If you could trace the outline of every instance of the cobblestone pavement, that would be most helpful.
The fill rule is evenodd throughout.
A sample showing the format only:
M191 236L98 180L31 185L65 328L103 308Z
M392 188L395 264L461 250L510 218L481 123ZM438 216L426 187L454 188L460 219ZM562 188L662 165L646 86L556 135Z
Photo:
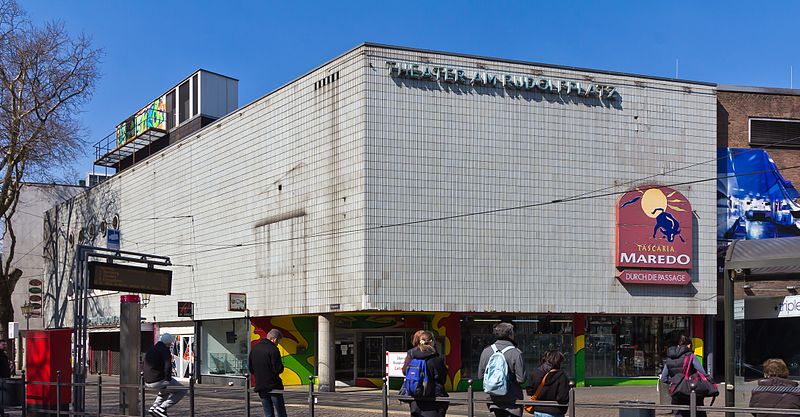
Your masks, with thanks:
M382 416L380 391L356 388L338 389L337 394L321 393L315 408L315 417L349 416L357 417ZM195 398L195 416L200 417L239 417L246 416L246 404L244 387L236 387L196 385ZM655 403L659 403L659 395L655 387L627 386L616 387L588 387L576 389L576 403L581 404L605 404L612 406L623 400L643 401ZM285 395L289 417L310 417L307 401L307 391L300 389L289 389ZM103 413L118 414L118 388L105 387L103 391ZM577 407L576 416L607 417L616 417L621 415L619 409L605 409ZM466 393L452 393L453 402L447 414L451 416L467 416L467 408L464 402L457 403L466 399ZM190 399L188 395L169 411L170 416L189 416ZM96 416L98 403L97 387L90 387L87 391L87 411ZM408 415L408 406L395 399L389 399L390 416ZM251 398L251 415L257 417L263 415L260 402L257 395L253 394ZM484 417L488 416L485 405L476 403L475 408L475 416ZM625 417L633 417L646 416L636 410L629 410ZM148 391L145 396L148 408L154 397L154 392ZM104 383L114 384L119 382L104 377ZM19 411L12 411L6 415L15 417L20 415ZM713 417L722 417L724 413L708 413ZM670 413L658 410L657 415L665 415ZM476 398L486 398L482 393L477 393ZM724 400L720 399L715 406L720 406Z

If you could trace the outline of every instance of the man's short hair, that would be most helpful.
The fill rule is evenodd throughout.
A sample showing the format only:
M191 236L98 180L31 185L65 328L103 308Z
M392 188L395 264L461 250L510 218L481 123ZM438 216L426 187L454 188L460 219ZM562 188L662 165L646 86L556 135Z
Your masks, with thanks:
M267 339L282 339L283 335L281 331L277 329L273 328L267 334Z
M787 378L789 374L789 371L785 362L781 359L768 359L763 363L764 373L766 377L772 377Z
M495 338L500 339L514 339L514 326L509 323L501 322L495 326L493 331Z

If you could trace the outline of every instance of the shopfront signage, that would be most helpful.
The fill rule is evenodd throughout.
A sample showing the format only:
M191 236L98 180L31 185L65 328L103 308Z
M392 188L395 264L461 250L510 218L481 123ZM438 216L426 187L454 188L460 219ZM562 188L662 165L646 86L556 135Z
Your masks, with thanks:
M783 297L747 298L743 300L736 300L735 307L735 318L751 320L756 319L764 319L787 318L800 317L800 296L791 295ZM737 314L739 309L736 303L741 302L741 306L742 314Z
M125 291L135 293L139 293L163 295L171 295L172 271L113 264L102 262L89 262L89 288L116 291Z
M672 285L685 285L692 281L689 273L685 271L673 271L641 270L633 269L620 271L617 277L619 281L623 283L636 284Z
M542 93L560 95L574 95L580 97L592 97L607 100L619 100L619 93L614 86L589 82L501 72L482 70L470 70L462 68L424 63L416 63L392 61L385 61L389 76L393 77L465 85L476 87L481 86L500 88L504 88L508 90L535 91Z
M91 327L118 327L120 323L119 316L102 316L98 317L88 317L88 325Z
M616 211L617 222L616 233L616 267L623 271L617 276L622 283L662 284L684 285L692 280L687 271L693 267L692 248L692 210L688 199L679 192L668 187L651 186L638 188L623 195L617 200Z

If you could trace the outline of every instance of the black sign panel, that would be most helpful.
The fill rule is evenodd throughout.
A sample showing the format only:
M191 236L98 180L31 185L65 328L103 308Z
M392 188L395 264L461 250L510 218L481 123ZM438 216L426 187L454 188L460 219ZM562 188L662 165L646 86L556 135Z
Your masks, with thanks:
M178 317L193 317L193 303L191 302L180 302L179 300L178 305Z
M96 289L163 295L171 295L172 271L146 268L100 262L89 262L89 288Z

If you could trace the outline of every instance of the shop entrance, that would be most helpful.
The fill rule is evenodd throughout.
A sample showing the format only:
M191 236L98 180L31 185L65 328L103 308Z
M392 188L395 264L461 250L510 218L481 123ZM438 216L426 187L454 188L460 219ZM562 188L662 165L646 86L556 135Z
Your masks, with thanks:
M173 351L175 372L176 377L181 378L189 378L190 373L193 374L194 358L194 335L180 335L172 347Z
M363 332L365 333L358 333L358 347L356 357L356 378L382 378L385 373L385 365L386 351L401 352L407 350L407 336L405 332L379 333Z

